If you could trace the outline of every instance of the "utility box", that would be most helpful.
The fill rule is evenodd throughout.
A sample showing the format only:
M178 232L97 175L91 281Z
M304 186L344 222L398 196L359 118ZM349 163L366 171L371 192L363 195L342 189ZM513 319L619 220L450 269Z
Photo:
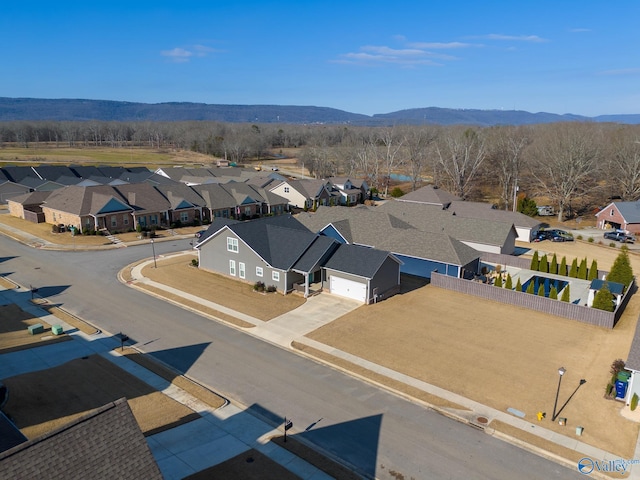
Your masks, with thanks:
M43 325L39 323L29 326L28 329L29 333L32 335L43 333L44 329Z
M52 328L52 333L55 335L59 335L63 334L64 331L62 326L60 325L53 325Z

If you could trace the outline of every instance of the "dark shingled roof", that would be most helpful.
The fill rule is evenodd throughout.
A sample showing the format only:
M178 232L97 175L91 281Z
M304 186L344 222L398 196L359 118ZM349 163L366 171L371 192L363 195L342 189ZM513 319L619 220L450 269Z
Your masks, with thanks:
M23 443L0 454L0 468L3 478L56 480L73 479L109 480L126 478L152 480L163 478L151 452L125 398L99 408L43 436Z
M326 263L325 267L331 269L351 274L370 279L374 277L376 273L390 254L389 252L355 245L341 244L338 249Z

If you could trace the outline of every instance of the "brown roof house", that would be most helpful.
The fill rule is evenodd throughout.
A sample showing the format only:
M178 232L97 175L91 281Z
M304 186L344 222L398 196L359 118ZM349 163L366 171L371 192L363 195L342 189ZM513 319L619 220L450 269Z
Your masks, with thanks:
M130 479L159 480L163 478L154 458L125 398L99 408L45 435L19 444L0 454L0 475L4 478L39 480L89 479L94 480Z

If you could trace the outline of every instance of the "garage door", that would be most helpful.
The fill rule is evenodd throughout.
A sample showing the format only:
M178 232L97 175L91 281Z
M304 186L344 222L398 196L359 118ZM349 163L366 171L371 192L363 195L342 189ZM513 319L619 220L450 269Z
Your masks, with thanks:
M331 293L345 297L365 302L366 296L366 284L359 283L354 281L334 276L330 276L330 289Z

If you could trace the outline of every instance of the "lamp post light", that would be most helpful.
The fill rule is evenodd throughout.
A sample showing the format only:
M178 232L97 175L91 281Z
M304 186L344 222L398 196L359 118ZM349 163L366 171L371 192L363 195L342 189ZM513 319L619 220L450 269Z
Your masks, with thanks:
M566 371L565 367L560 367L558 370L559 378L557 390L555 398L553 410L552 421L555 421L557 416L556 410L560 387L562 378Z
M152 246L153 257L154 263L154 268L157 268L156 257L154 244L154 240L153 237L150 241L150 242Z

